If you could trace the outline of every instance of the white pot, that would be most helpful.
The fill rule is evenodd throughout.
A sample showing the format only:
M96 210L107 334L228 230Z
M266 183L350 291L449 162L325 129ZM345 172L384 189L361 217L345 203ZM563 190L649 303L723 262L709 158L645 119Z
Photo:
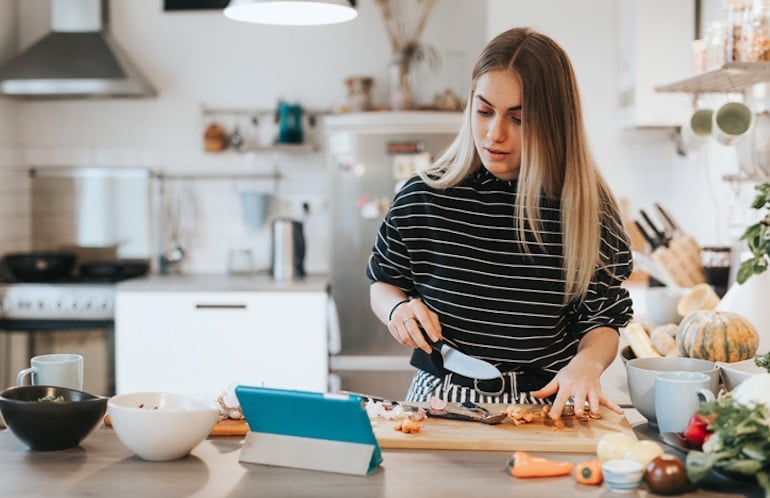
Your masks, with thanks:
M760 341L757 354L763 355L770 351L770 302L767 298L770 294L770 270L766 270L763 274L749 276L747 281L742 284L734 283L723 297L716 309L736 313L745 317L753 324L760 336Z

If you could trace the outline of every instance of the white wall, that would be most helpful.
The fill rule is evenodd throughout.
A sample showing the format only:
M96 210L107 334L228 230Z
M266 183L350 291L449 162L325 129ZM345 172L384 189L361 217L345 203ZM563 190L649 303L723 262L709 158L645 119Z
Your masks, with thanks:
M308 239L307 270L324 272L328 266L325 156L321 152L302 155L266 154L245 157L230 153L209 155L202 151L202 132L211 119L202 116L202 106L230 109L274 109L279 98L300 102L305 108L327 110L340 107L346 99L345 77L356 75L374 76L374 104L386 105L389 45L375 0L358 0L359 18L346 24L316 27L273 27L233 22L217 11L163 12L160 0L110 1L110 5L111 29L120 44L157 88L158 98L143 100L73 101L28 102L19 105L19 141L24 144L24 165L143 166L168 172L241 173L270 173L277 169L285 178L276 184L270 181L212 181L174 182L171 189L193 192L192 223L195 227L189 242L186 272L224 272L229 249L252 248L258 266L265 268L269 261L269 224L256 231L246 229L240 219L239 192L246 190L267 190L276 195L271 214L299 215L301 203L308 202L311 208L305 231ZM443 64L435 73L423 69L417 95L423 104L447 87L464 97L471 63L485 42L485 3L442 0L428 21L422 41L440 48ZM21 29L20 46L27 46L49 29L48 0L0 0L0 18L13 18L13 5L18 4ZM238 122L242 132L252 137L266 133L251 126L246 116ZM237 123L234 116L217 116L217 120L230 129ZM261 119L262 126L272 126L269 119Z
M19 126L20 107L17 103L0 99L0 254L25 249L29 243L29 201L26 176L21 164L21 156ZM2 0L0 15L0 61L5 61L17 51L16 3Z

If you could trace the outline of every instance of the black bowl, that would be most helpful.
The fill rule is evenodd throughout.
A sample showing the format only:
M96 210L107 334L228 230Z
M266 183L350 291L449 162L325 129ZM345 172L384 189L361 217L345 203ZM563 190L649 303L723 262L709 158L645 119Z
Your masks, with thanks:
M77 258L76 254L69 252L55 252L35 252L6 254L3 259L8 271L18 280L24 282L48 282L60 280L69 276L74 269Z
M15 436L32 449L37 450L59 450L76 447L96 426L105 414L108 398L87 393L82 391L62 387L29 385L9 388L0 393L0 410L7 426ZM57 398L62 397L63 401L52 401L40 398Z

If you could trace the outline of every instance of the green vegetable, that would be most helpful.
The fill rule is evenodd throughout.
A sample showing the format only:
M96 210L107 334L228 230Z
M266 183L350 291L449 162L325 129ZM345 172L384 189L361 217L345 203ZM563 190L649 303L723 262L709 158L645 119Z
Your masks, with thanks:
M688 478L694 483L701 481L714 467L726 471L755 477L764 490L766 498L770 498L770 408L762 404L750 407L736 402L729 393L719 396L716 400L701 405L697 413L714 418L707 427L713 433L705 442L701 451L690 451L685 459Z
M769 352L763 356L757 356L754 361L756 366L760 367L761 368L765 368L770 374L770 352Z
M741 237L741 240L746 240L748 248L753 256L742 262L738 270L736 278L737 282L741 284L753 275L762 273L767 270L770 262L770 182L765 182L754 187L759 193L754 200L751 207L757 209L767 208L769 212L758 222L748 227Z
M56 396L51 395L47 395L47 396L42 397L37 400L39 402L51 402L58 403L66 401L62 395Z

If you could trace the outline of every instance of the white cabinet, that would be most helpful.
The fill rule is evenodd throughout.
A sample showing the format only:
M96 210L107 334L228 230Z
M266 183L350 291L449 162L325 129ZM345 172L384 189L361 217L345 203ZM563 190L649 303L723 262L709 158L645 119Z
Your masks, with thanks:
M278 292L262 291L246 292L212 291L202 292L136 291L118 291L116 297L116 320L115 339L116 361L116 389L118 393L150 390L174 392L211 400L233 383L326 392L328 379L327 295L324 291L301 292Z
M688 95L656 93L655 86L662 82L683 79L693 74L691 47L695 32L695 11L694 0L623 0L615 3L618 17L619 83L619 100L621 125L628 128L641 127L677 127L687 120L692 107L691 99Z

